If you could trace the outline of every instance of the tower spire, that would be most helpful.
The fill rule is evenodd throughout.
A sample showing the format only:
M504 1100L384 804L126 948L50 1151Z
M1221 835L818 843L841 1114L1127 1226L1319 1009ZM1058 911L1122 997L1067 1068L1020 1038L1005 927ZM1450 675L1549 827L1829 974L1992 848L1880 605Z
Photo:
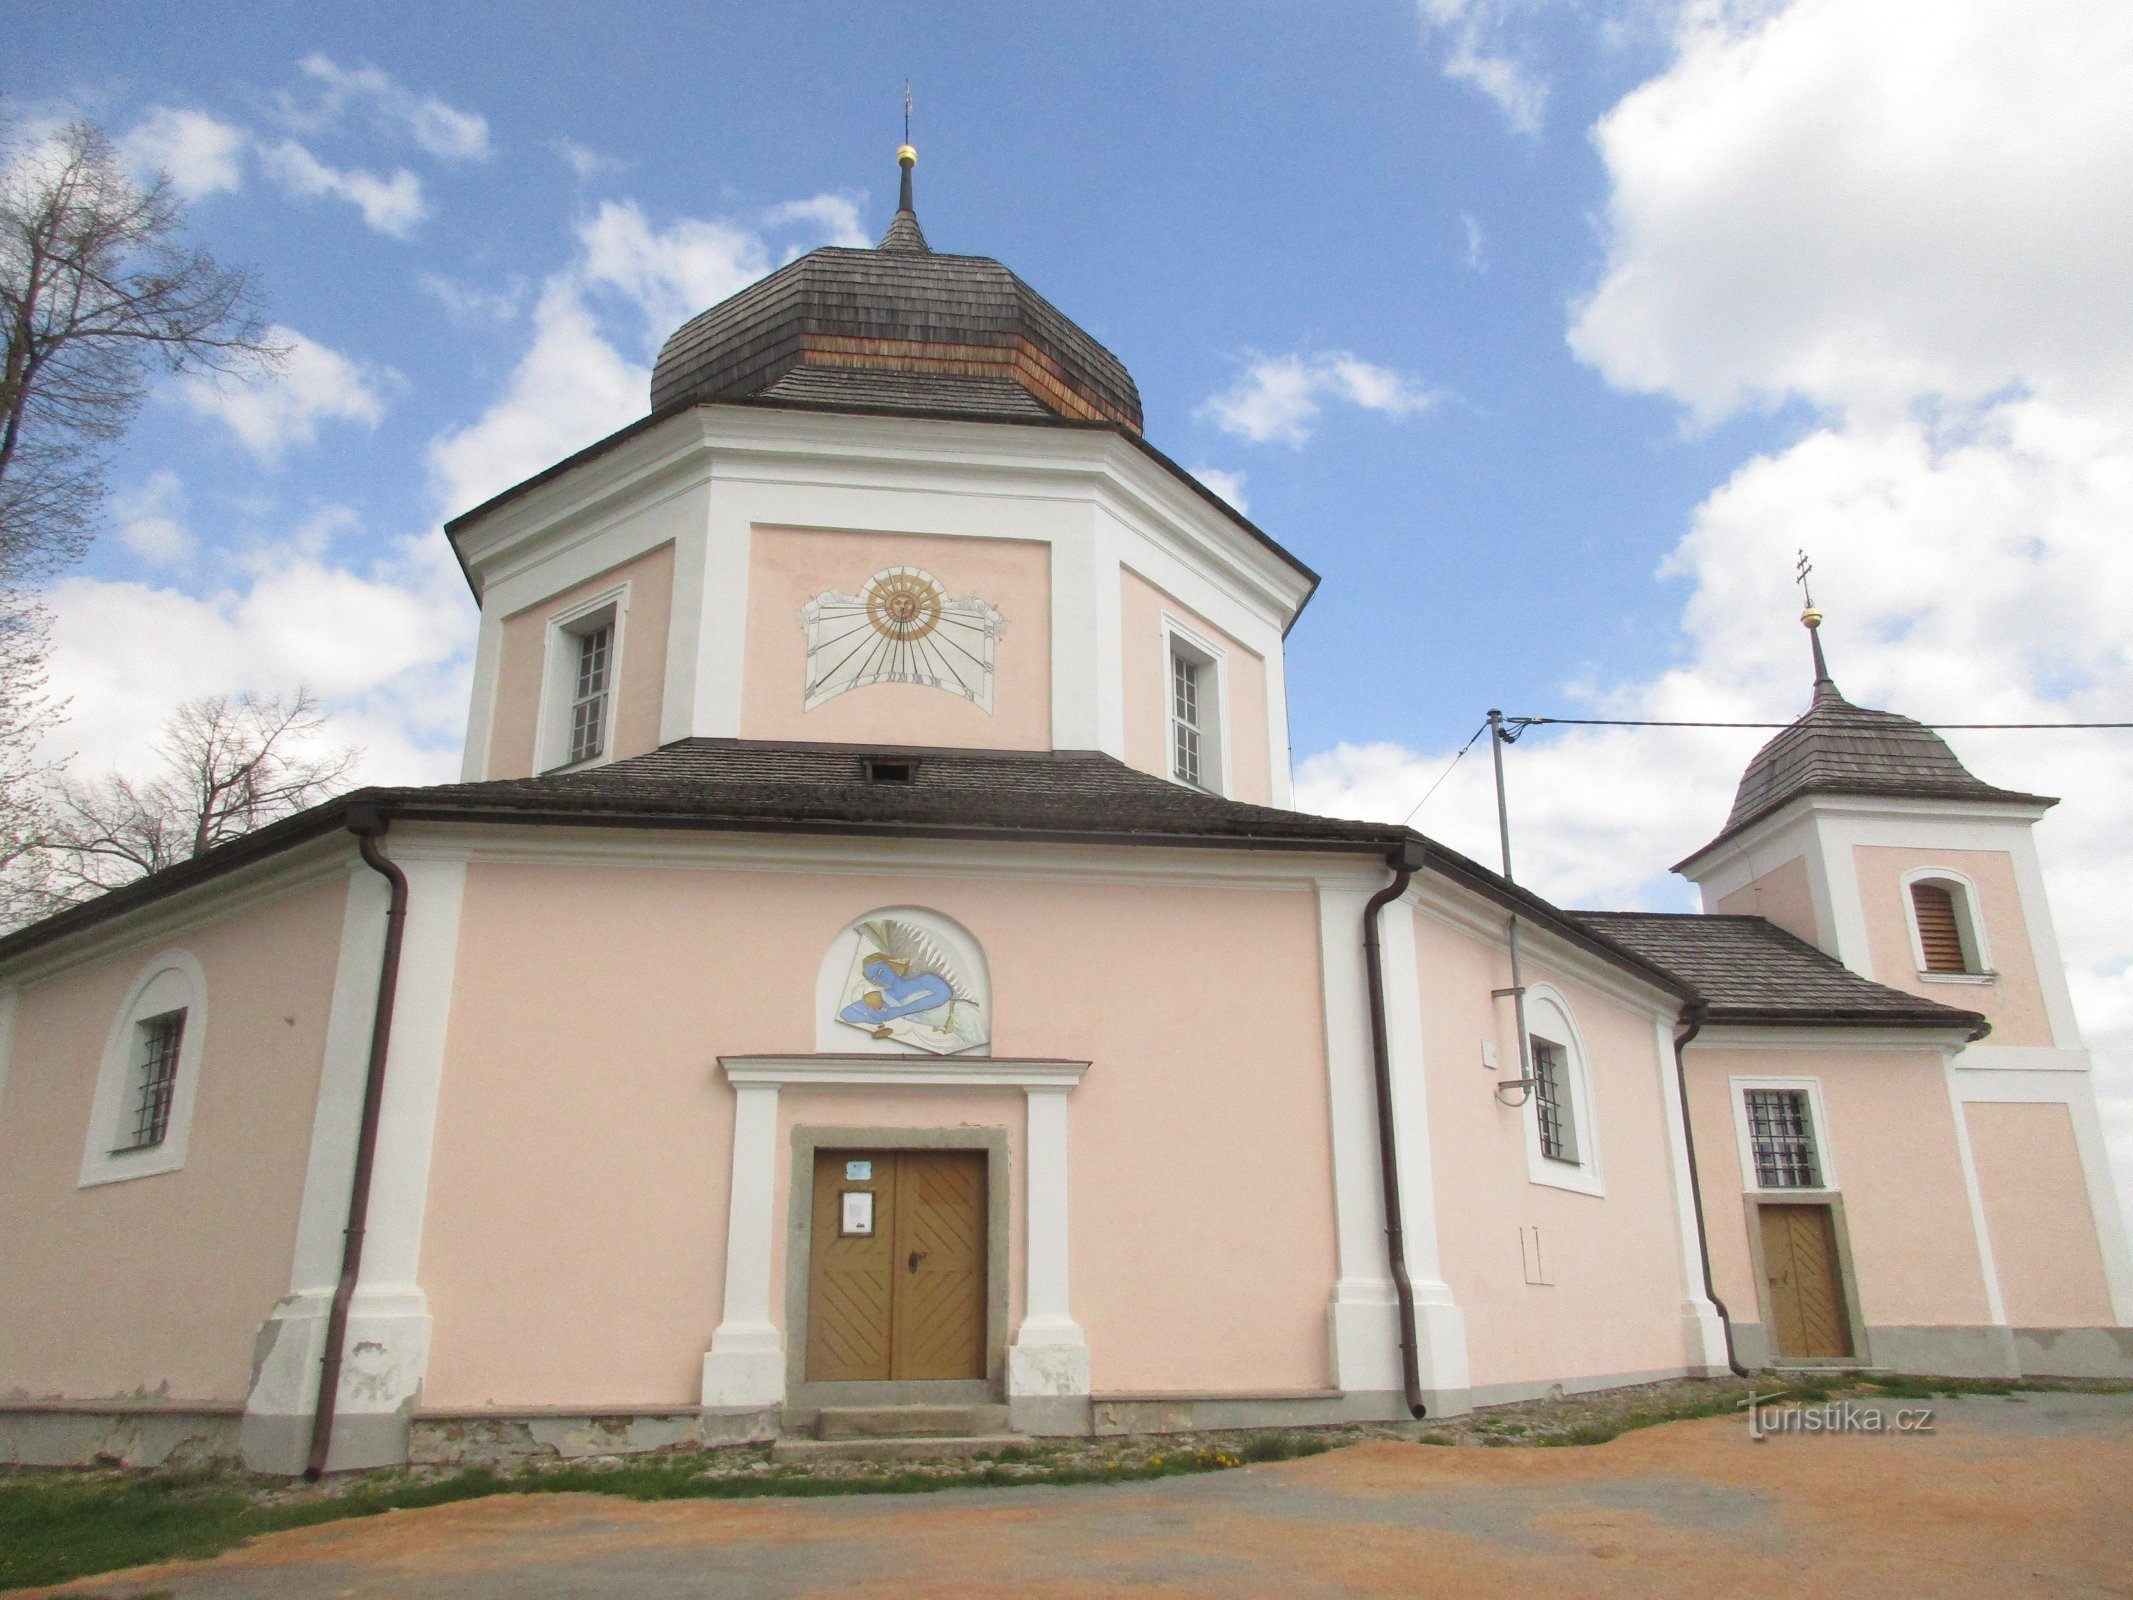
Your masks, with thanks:
M1812 562L1803 548L1798 554L1796 566L1796 580L1802 588L1804 605L1800 620L1809 633L1814 671L1814 699L1818 705L1826 698L1841 698L1828 669L1819 633L1824 614L1814 605L1809 586Z
M904 142L898 147L897 158L900 169L900 188L898 209L889 229L877 247L883 251L930 254L930 249L916 218L913 197L913 172L918 154L909 137L911 102L910 84L907 79L904 89Z

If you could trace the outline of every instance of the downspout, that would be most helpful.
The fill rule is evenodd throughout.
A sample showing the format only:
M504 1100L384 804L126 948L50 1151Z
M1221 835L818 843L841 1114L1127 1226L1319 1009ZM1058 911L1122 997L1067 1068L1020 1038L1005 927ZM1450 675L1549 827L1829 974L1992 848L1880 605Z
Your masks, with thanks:
M1689 1003L1681 1014L1684 1030L1676 1035L1674 1043L1679 1103L1704 1290L1720 1321L1724 1339L1727 1364L1735 1375L1746 1379L1750 1371L1737 1359L1729 1311L1715 1290L1698 1167L1685 1068L1685 1049L1704 1028L1709 1002L1700 999Z
M329 1455L350 1305L360 1276L369 1196L373 1178L387 1058L408 899L408 884L404 873L378 850L377 840L386 832L387 822L376 810L351 807L347 824L367 865L385 877L390 888L384 947L373 1018L369 1056L340 1271L331 1302L305 1478L314 1482L322 1476Z
M1426 864L1426 845L1412 836L1386 859L1394 879L1366 903L1362 921L1375 1082L1380 1164L1389 1261L1397 1301L1405 1402L1416 1419L1428 1414L1422 1388L1414 1293L1405 1255L1397 1139L1394 1127L1391 1075L1378 920L1383 907L1397 900L1406 890L1414 874Z

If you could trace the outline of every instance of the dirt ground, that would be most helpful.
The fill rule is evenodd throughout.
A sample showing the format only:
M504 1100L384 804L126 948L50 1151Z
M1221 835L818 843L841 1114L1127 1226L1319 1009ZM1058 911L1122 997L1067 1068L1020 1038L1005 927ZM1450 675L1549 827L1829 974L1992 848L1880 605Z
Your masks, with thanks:
M571 1597L993 1596L1480 1595L1526 1592L1608 1596L1734 1593L2133 1596L2133 1394L2034 1393L1881 1404L1935 1409L1931 1433L1782 1435L1757 1444L1740 1418L1715 1418L1643 1430L1595 1447L1466 1450L1379 1439L1299 1461L1113 1487L1021 1488L810 1500L636 1502L591 1495L508 1496L343 1522L262 1539L213 1561L110 1574L48 1593L185 1600L248 1600L425 1595L465 1600Z

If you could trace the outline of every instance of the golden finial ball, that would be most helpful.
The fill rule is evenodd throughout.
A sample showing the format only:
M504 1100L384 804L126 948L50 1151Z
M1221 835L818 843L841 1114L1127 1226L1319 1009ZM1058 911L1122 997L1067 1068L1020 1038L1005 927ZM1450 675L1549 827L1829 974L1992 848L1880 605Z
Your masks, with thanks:
M1801 620L1804 626L1810 629L1818 628L1823 619L1823 613L1818 609L1810 606L1801 613Z
M915 166L918 157L915 147L907 143L900 146L897 152L897 159L900 165L907 166Z

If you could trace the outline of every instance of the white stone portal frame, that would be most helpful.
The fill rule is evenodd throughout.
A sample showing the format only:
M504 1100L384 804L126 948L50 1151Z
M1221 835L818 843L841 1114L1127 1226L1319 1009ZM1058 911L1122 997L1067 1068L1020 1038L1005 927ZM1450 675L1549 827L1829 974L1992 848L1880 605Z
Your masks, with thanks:
M751 1413L774 1409L786 1401L786 1361L782 1331L773 1320L773 1256L777 1232L778 1094L782 1087L1022 1088L1027 1098L1025 1238L1024 1242L1025 1314L1006 1353L1008 1397L1070 1398L1090 1393L1090 1362L1083 1333L1071 1315L1068 1291L1068 1097L1090 1067L1085 1061L850 1054L727 1056L718 1060L736 1093L722 1318L703 1363L702 1405L708 1412Z

